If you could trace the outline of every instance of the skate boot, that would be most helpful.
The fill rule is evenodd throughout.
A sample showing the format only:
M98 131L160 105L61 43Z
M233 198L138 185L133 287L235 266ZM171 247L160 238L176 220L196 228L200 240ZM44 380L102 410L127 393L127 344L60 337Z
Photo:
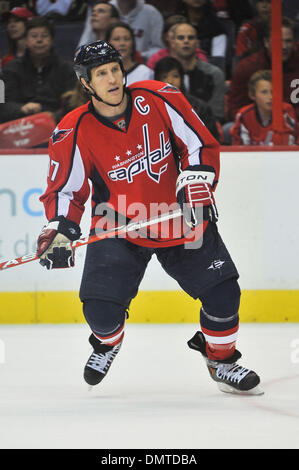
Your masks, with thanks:
M251 395L260 395L264 393L258 384L260 383L260 377L253 371L239 365L235 362L241 357L241 353L237 350L235 350L233 355L228 359L216 361L208 358L206 352L206 342L203 333L198 331L187 343L190 348L199 351L204 356L211 378L216 381L219 389L224 392Z
M105 345L98 340L96 338L92 333L88 340L94 349L85 366L84 371L84 378L87 383L91 386L99 384L103 379L107 373L115 357L119 351L122 343L122 341L114 346Z

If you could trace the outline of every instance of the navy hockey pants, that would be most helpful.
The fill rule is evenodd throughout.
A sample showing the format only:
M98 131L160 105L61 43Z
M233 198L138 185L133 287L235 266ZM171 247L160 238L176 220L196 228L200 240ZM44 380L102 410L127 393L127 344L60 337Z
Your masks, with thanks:
M147 248L136 245L122 238L107 239L88 245L80 290L80 298L83 303L83 311L86 319L92 331L102 340L108 343L122 334L127 313L131 300L137 295L139 286L151 257L155 254L162 267L171 277L175 279L183 290L195 299L200 299L202 306L200 317L201 326L207 330L218 332L235 328L238 324L238 311L240 299L240 289L237 281L238 277L238 272L219 234L209 225L205 232L202 247L195 249L187 249L182 245L165 248Z

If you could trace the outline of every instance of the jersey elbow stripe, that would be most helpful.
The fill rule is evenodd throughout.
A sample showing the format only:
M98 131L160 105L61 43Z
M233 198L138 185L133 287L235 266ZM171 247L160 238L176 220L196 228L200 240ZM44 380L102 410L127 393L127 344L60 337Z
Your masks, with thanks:
M187 125L183 118L174 108L170 106L165 101L165 106L171 121L173 129L175 133L182 141L186 145L189 157L188 158L189 165L194 165L201 164L201 153L203 145L202 141L197 133L191 128Z
M63 187L58 191L57 196L57 215L62 215L67 218L70 204L74 197L74 192L78 192L82 187L84 183L85 179L85 171L82 158L81 153L78 146L76 144L74 155L72 168L67 181Z
M80 152L77 145L77 136L79 127L84 116L90 113L90 110L82 114L79 118L77 123L75 127L72 146L71 157L68 174L67 174L64 185L63 183L56 192L55 203L55 215L57 216L62 215L66 216L68 211L70 202L73 198L73 193L75 190L71 188L69 182L74 180L74 173L78 173L78 170L73 168L79 167L78 162L78 152L79 152L82 165L84 174L85 173L83 164ZM67 190L64 189L67 188Z

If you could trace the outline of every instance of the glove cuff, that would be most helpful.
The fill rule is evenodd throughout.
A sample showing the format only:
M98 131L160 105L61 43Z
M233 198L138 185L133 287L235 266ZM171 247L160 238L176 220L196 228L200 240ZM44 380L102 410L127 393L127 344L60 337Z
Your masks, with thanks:
M215 177L215 173L211 167L197 165L193 167L191 166L187 167L186 169L181 172L177 179L176 186L176 196L180 190L187 185L192 184L209 184L212 188L214 181Z
M80 238L82 234L81 231L80 226L74 222L68 219L67 219L63 216L59 216L50 220L48 225L47 228L49 228L53 229L67 237L70 241L74 241Z

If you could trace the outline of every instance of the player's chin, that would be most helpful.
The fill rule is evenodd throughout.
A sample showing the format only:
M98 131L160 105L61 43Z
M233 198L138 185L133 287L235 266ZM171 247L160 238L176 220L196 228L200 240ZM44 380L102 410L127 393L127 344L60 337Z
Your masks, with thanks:
M108 98L107 102L111 103L112 105L121 102L122 100L123 95L122 90L119 89L118 92L113 92L108 94Z

